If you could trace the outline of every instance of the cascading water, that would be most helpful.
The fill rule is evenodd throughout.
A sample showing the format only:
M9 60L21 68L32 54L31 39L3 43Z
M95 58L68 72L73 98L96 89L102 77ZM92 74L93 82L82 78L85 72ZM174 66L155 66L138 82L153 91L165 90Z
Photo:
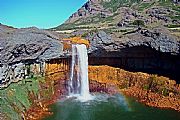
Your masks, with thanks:
M78 98L79 100L84 101L91 100L92 98L89 92L89 88L88 73L88 58L86 45L82 44L72 44L72 58L71 69L71 73L69 83L69 88L68 86L69 92L69 96L74 96Z

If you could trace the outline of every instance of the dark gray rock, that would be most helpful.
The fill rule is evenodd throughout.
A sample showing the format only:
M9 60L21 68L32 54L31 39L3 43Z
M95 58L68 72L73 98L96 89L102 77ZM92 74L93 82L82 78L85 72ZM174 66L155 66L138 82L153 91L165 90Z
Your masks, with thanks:
M179 76L180 66L180 46L179 42L177 38L171 36L170 34L161 32L160 30L151 30L139 29L132 32L130 32L126 34L122 37L120 38L116 38L112 36L108 45L102 42L105 37L106 41L110 36L104 32L99 32L95 33L93 37L89 37L90 42L89 57L89 64L92 65L107 65L115 67L119 67L127 70L141 72L145 72L151 74L157 74L161 76L171 77L170 78L178 81L179 83L180 74Z
M157 32L157 31L144 30L138 29L140 30L137 30L133 33L127 34L126 37L122 38L118 40L118 38L111 38L111 36L107 34L103 31L98 31L100 32L95 33L93 37L89 37L86 39L89 39L91 44L89 50L89 54L90 52L91 56L100 57L122 57L122 55L126 55L121 52L122 48L123 49L135 47L140 46L145 46L162 53L168 53L172 55L180 55L179 51L179 47L180 45L177 39L167 34ZM111 54L111 52L118 52L115 54Z
M38 60L40 61L44 61L48 59L57 58L61 57L63 54L63 47L62 43L58 40L59 38L60 37L56 34L45 30L41 30L37 28L31 27L33 28L29 28L17 29L2 25L0 25L0 64L7 64L20 62L24 61L28 61L34 60L34 61Z
M154 17L158 19L158 20L162 20L169 23L170 22L172 22L171 18L166 16L168 15L166 14L170 15L175 16L176 14L177 13L169 8L157 7L153 7L155 8L151 8L145 12L148 14L149 14L150 17Z
M108 35L103 31L100 31L96 34L91 38L90 39L91 35L89 38L86 38L90 40L91 47L90 45L89 52L90 53L99 49L100 48L106 49L109 50L113 50L113 45L114 43L110 36Z

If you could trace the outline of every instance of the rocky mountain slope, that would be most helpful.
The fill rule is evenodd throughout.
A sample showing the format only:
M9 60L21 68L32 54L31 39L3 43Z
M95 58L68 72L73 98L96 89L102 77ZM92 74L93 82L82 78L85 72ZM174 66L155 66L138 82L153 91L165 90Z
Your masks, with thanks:
M58 31L62 31L66 32L66 30L72 30L69 36L81 36L86 38L90 40L91 46L89 50L90 54L94 51L98 51L98 49L102 49L106 51L117 51L124 48L138 46L146 46L161 52L165 52L174 55L179 55L179 48L180 28L179 30L180 20L179 16L180 14L180 6L178 1L166 0L145 0L141 1L137 0L90 0L82 6L79 10L72 15L70 17L65 23L53 29L53 30ZM99 54L96 56L100 56L103 54ZM106 53L102 55L107 55Z
M132 29L135 27L140 26L148 28L151 28L159 26L164 26L168 29L169 28L174 28L179 27L180 21L179 14L180 8L179 3L178 1L166 0L142 0L144 1L136 0L90 0L82 6L79 10L72 15L70 17L65 23L55 28L54 29L54 30L85 29L110 29L114 32L117 30L127 28L124 30Z

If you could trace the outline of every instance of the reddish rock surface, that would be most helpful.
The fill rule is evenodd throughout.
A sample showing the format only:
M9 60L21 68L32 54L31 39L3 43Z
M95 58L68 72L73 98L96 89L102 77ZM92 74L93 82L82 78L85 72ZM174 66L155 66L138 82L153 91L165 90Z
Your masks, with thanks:
M135 87L130 87L130 88L122 90L122 92L126 95L130 96L135 97L141 102L144 103L149 106L163 108L172 109L176 110L180 112L180 99L176 98L172 96L164 96L160 94L151 92L146 90L143 90L139 88Z
M164 108L174 109L175 110L180 111L180 85L175 82L174 80L170 80L169 78L161 76L153 75L148 74L139 72L129 72L119 68L116 68L108 66L89 66L89 77L90 81L97 81L93 83L96 85L93 85L95 90L103 89L112 94L117 93L117 89L118 90L126 95L131 96L136 98L141 102L146 104L146 105L155 107Z
M48 106L54 103L64 95L67 94L66 87L66 81L64 80L50 80L52 81L47 80L47 82L41 85L42 90L40 92L40 96L42 97L37 96L32 93L29 93L30 98L32 102L32 106L24 113L21 115L23 119L28 120L40 120L45 117L49 115L54 114L49 110ZM51 87L54 89L48 94L50 95L47 95L46 90L48 91L52 88L49 87ZM45 94L46 92L46 96ZM47 97L44 97L45 96Z

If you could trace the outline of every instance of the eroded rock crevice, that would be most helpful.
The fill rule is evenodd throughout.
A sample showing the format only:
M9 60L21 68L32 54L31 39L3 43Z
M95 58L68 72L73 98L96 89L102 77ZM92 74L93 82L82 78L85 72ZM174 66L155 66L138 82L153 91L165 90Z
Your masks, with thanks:
M149 47L145 46L134 46L136 47L131 47L122 49L119 51L110 52L105 50L98 51L96 52L99 52L94 54L99 54L106 55L106 57L96 57L90 54L89 60L89 64L92 65L107 65L124 69L129 71L138 72L143 72L165 76L175 80L179 83L180 81L180 76L178 73L179 70L180 72L180 57L176 55L172 55L169 53L163 53ZM113 56L115 57L110 57Z

